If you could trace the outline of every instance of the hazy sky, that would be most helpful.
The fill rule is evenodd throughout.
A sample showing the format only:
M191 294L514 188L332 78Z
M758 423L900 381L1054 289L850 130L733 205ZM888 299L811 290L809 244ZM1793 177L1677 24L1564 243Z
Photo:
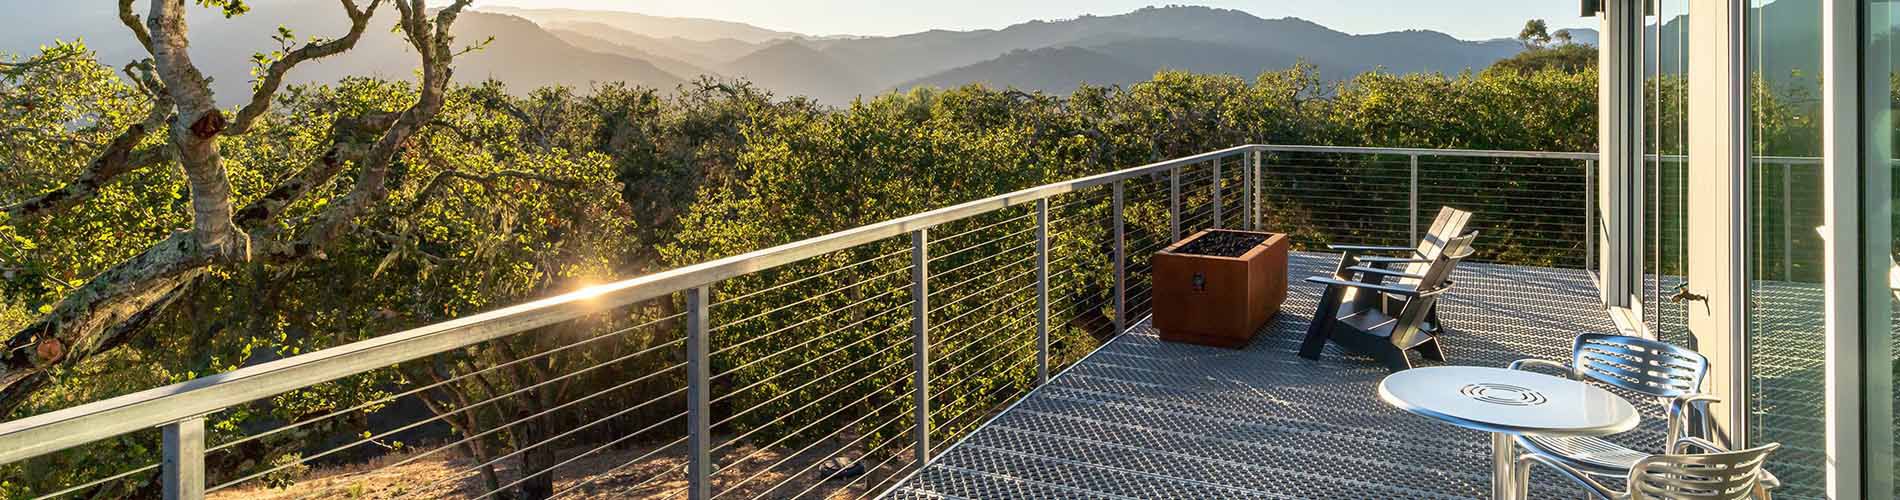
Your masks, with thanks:
M480 0L476 4L621 10L664 16L713 18L743 22L767 28L816 35L846 34L887 35L911 33L935 28L958 30L999 28L1033 19L1061 19L1083 14L1120 14L1150 5L1188 4L1240 9L1264 18L1299 17L1348 33L1370 33L1415 28L1438 30L1466 40L1514 36L1527 18L1548 19L1552 28L1597 27L1595 19L1579 17L1579 0L1227 0L1205 1L1171 0L606 0Z

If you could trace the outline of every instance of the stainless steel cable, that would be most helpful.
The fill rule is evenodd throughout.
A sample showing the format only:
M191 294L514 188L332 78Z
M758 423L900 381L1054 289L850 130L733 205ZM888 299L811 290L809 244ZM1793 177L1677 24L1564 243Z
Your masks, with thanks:
M894 344L836 369L823 376L813 378L795 388L785 391L764 401L757 402L747 409L741 412L737 412L708 426L715 428L731 422L767 405L789 396L796 394L816 383L867 361L875 359L898 348L907 347L902 344ZM893 367L897 367L901 365L893 365L871 372L871 376L887 372ZM797 409L792 412L780 416L776 421L797 413ZM728 391L727 398L742 391ZM838 391L834 392L818 399L820 402Z
M616 390L632 383L632 382L593 394L586 397L547 409L525 417L519 418L491 429L475 434L426 452L408 457L401 461L378 468L378 470L405 465L442 450L451 448L513 426L525 420L537 419L591 398L596 395L602 394ZM631 407L627 411L639 408L686 393L686 387L678 389L640 403Z
M122 479L133 475L158 469L161 465L157 462L135 469L110 476L36 497L32 500L43 500L67 495L79 491Z
M646 405L664 398L656 398L592 421L543 440L539 442L517 447L514 451L493 458L488 461L462 470L456 473L458 476L475 472L476 470L492 465L581 431L611 420L643 407ZM686 413L680 413L656 423L571 458L543 469L540 473L549 474L562 466L635 436L642 434L674 420L684 418ZM497 490L504 489L525 481L533 476L527 476Z
M1035 215L1031 213L984 226L952 235L943 237L935 237L929 244L937 244L953 240L971 234L990 229L1007 224L1020 221L1031 218Z
M294 461L208 488L207 492L215 491L292 467L302 465L345 449L353 448L393 434L417 427L512 396L628 359L634 355L628 355L555 377L545 381L424 419L379 433L368 433L363 437L346 444ZM685 363L679 363L666 368L560 406L554 409L559 409L667 372L684 367ZM402 465L452 446L467 442L467 438L440 448L410 457L401 462L383 467ZM514 425L510 423L478 435L484 435ZM539 414L529 417L537 418Z
M485 373L541 358L576 347L683 317L685 313L677 313L638 325L603 334L553 349L419 387L340 410L333 411L326 414L207 448L206 453L213 452L331 418L340 415L387 403L396 399L418 393ZM661 344L655 345L634 354L635 356L685 341L683 338Z
M935 262L979 248L1000 241L1030 233L1036 230L1035 226L1027 229L1013 233L1008 234L985 242L976 244L953 251L939 255L933 255L927 262Z
M815 426L827 421L880 393L904 379L898 379L887 385L835 410L828 414L812 421L794 431L790 432L766 445L758 447L755 451L740 459L728 463L711 475L715 476L726 471L731 470L767 451L775 448L794 436L798 436ZM728 493L789 460L803 454L824 441L820 439L814 439L811 443L797 451L786 455L779 462L764 468L722 491L713 495L712 498L718 498ZM842 429L868 418L876 413L867 412L856 421L839 427ZM900 397L892 399L887 405L904 399ZM830 434L835 434L839 431L834 431Z
M1010 389L1015 392L999 400L992 397L999 392L993 390L983 394L981 401L991 402L987 404L971 404L967 406L956 415L943 420L945 430L958 429L948 434L954 436L959 435L975 426L974 425L966 426L960 429L955 428L951 424L970 414L970 412L979 408L990 410L1008 403L998 403L994 401L1013 401L1015 397L1027 391L1009 384L995 389ZM1032 358L1018 360L1012 369L1019 368L1034 361ZM981 420L970 422L973 424L980 424Z
M728 322L712 327L708 332L717 332L741 324L771 315L788 309L802 305L849 290L857 288L862 285L892 276L901 273L907 273L909 269L905 268L891 271L817 294L807 296L802 299L762 312Z
M1024 312L1036 306L1034 302L1025 302L991 315L987 319L967 325L962 329L950 334L941 336L938 340L930 345L931 349L935 349L953 342L964 337L977 328L991 323L1000 318L1018 318L1020 313Z
M962 265L948 271L932 272L930 278L935 279L952 275L963 270L1022 249L1034 246L1035 242L1031 242L998 252ZM1006 264L996 266L996 269L982 275L968 279L946 288L945 290L957 287L1003 269L1025 262L1036 257L1033 253L1028 257ZM933 294L942 290L933 290Z
M809 473L813 468L824 465L843 452L848 451L866 440L875 436L893 423L902 421L906 415L900 414L888 420L884 423L868 431L860 433L859 437L823 458L788 476L798 477ZM790 498L802 498L816 488L825 484L823 480L813 482L803 490L790 496ZM859 458L868 457L893 442L902 441L895 439L889 439L870 450L865 451ZM848 488L852 482L838 488L842 490ZM762 494L751 498L753 500L763 498ZM870 413L874 414L881 412L881 408ZM887 407L893 403L886 403Z
M1023 342L1019 341L1014 343L1006 342L1000 342L994 343L984 351L971 356L959 364L943 372L946 376L956 372L1002 347L1015 345L1005 356L994 358L989 364L984 366L983 370L971 373L986 373L998 363L1013 356L1018 356L1026 349L1030 349L1036 345L1032 342ZM959 387L972 380L977 380L973 375L942 386L930 396L934 399L949 393L952 388Z
M894 451L891 455L875 466L867 469L864 474L840 487L840 490L847 490L864 478L870 477L872 472L880 469L901 457L911 456L913 454L905 452L915 449L916 445L912 443ZM904 477L900 474L890 474L876 484L867 487L865 491L854 496L852 500L859 500L870 494L877 492L885 485L896 479ZM878 450L896 441L888 441L873 449Z
M712 375L710 379L717 379L731 374L761 362L766 361L791 351L805 347L814 342L825 339L832 335L854 328L866 322L885 317L893 313L903 311L906 307L898 306L865 317L843 327L812 336L804 341L785 348L768 355L754 359L730 368L725 371Z
M590 476L566 488L557 491L550 496L550 500L563 497L568 494L603 478L609 477L614 473L650 458L660 452L678 446L686 441L687 437L682 437L669 443L656 448L649 452L599 474ZM651 477L635 485L637 488L675 471L684 471L685 464L669 468L658 472Z
M984 310L1002 300L1013 297L1037 285L1032 281L1031 283L1002 294L988 302L964 312L948 320L936 323L940 325L945 325L952 324L968 316ZM988 288L994 288L1006 284L1015 282L1016 278L999 283ZM965 297L979 297L982 295L977 294L973 294ZM944 309L940 308L932 312ZM1028 274L1033 276L1033 272Z
M985 294L998 288L1018 281L1026 277L1035 277L1036 270L1032 269L1029 271L1005 278L997 280L984 288L962 294L957 297L930 309L928 313L936 313L950 309L962 304L966 301L986 296ZM1006 297L1015 293L1003 294Z
M894 296L896 288L865 299L837 308L820 313L813 317L773 331L753 336L743 341L712 352L710 356L718 356L766 338L788 331L802 327L816 321L828 318L834 314L850 310L871 302Z
M804 277L790 282L784 283L767 288L750 292L743 295L714 302L708 307L714 307L742 300L807 281L823 277L832 274L852 269L867 263L883 260L894 256L909 255L910 249L901 250L874 257L851 264Z

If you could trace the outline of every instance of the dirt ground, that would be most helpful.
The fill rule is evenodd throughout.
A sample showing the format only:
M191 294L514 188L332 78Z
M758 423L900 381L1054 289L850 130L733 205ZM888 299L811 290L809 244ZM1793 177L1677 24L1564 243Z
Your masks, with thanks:
M502 498L497 495L489 495L479 474L468 470L479 463L457 450L440 452L399 466L393 466L415 455L395 452L367 463L314 469L288 488L272 488L258 482L239 485L207 495L217 500L296 500L326 498L440 498L455 499ZM804 498L857 498L869 495L871 487L892 482L902 473L908 457L898 457L879 468L886 455L863 460L867 473L854 478L820 481L819 461L839 450L835 443L823 443L788 461L783 453L797 450L765 450L743 445L720 451L714 460L724 468L714 475L713 493L719 497L741 500L755 498L792 498L809 489ZM556 498L600 499L684 497L686 485L683 446L675 445L638 463L628 463L662 446L660 444L603 450L555 469ZM519 460L512 457L495 464L502 485L519 479ZM558 461L564 461L592 448L584 447L558 452ZM837 455L857 460L862 451L852 450Z

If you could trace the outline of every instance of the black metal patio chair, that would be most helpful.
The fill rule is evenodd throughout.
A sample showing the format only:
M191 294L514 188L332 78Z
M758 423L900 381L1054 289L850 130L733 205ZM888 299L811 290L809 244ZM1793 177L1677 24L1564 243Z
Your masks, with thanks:
M1433 250L1436 256L1425 261L1421 267L1406 266L1409 272L1391 271L1381 268L1352 266L1346 279L1334 277L1308 277L1306 281L1327 286L1301 349L1300 356L1317 361L1328 340L1350 350L1372 356L1394 371L1412 368L1408 352L1416 350L1427 359L1443 361L1446 356L1438 338L1439 329L1428 321L1439 297L1454 285L1449 277L1459 261L1472 253L1471 243L1478 235L1471 233L1448 240ZM1385 283L1383 277L1399 277L1398 281Z

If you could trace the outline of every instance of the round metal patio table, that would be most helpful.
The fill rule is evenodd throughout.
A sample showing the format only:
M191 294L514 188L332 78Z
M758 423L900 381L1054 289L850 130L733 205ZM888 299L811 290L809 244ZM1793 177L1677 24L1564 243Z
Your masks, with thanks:
M1491 433L1493 450L1492 495L1494 499L1509 499L1511 495L1511 475L1515 459L1513 435L1522 434L1577 436L1600 436L1632 430L1641 421L1637 410L1627 400L1605 390L1582 382L1527 371L1484 367L1446 366L1417 368L1393 373L1379 382L1379 396L1387 403L1412 413L1468 428Z

